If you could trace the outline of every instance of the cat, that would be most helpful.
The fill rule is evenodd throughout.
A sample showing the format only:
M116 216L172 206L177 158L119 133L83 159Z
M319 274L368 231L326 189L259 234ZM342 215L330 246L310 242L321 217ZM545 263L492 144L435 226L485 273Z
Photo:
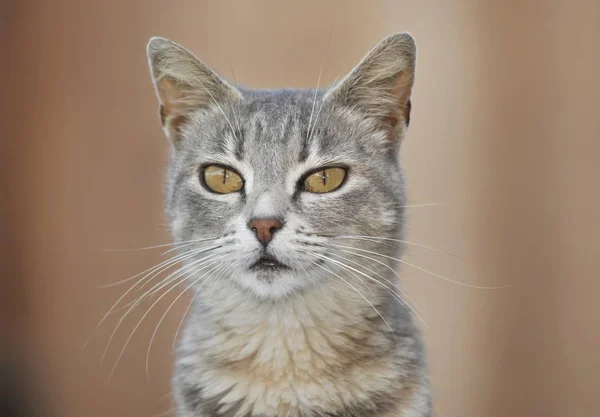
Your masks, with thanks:
M396 258L400 255L406 196L398 151L409 124L417 45L408 33L398 33L383 40L342 80L323 90L255 90L232 85L180 45L164 38L151 38L147 48L150 70L160 104L160 121L172 147L166 187L166 209L175 241L180 248L193 301L177 351L173 383L178 417L428 417L433 413L425 350L410 308L397 285Z

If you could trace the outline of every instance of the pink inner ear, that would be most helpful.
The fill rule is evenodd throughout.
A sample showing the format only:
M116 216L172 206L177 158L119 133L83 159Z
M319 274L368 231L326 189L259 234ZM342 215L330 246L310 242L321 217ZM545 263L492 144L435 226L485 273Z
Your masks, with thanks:
M184 95L181 89L174 80L168 78L164 78L157 82L157 88L161 103L160 108L160 115L162 126L170 131L170 137L174 140L178 139L181 125L187 120L186 114L190 110L189 106L185 105L181 99Z
M165 77L161 79L157 82L157 89L163 110L161 110L161 115L164 115L165 118L169 116L173 111L178 101L183 97L183 93L180 88L175 81L170 78Z
M395 84L390 93L397 99L397 108L392 109L392 110L386 121L389 122L392 128L396 127L401 116L408 127L410 119L411 101L410 103L411 88L410 75L403 71L398 74L395 80Z

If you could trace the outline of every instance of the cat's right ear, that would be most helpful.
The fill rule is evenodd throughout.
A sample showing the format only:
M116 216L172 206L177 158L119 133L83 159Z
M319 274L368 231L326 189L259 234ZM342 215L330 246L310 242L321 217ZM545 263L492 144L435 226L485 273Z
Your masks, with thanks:
M407 33L398 33L384 39L369 52L352 72L325 94L325 99L333 101L361 112L364 116L374 120L377 126L386 131L391 139L401 139L410 122L411 96L415 72L416 48L414 39Z
M188 121L191 114L199 109L222 105L218 103L231 103L241 99L241 93L222 78L185 48L178 44L165 38L152 37L147 46L147 52L151 74L160 103L160 116L164 131L171 140L177 141L181 133L181 127Z

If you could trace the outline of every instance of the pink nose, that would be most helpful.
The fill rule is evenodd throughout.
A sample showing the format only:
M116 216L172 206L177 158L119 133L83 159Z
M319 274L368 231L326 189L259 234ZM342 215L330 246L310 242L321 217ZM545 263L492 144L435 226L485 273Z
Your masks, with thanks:
M266 247L272 239L275 232L282 228L282 222L276 219L262 219L253 219L248 222L248 227L255 232L258 240Z

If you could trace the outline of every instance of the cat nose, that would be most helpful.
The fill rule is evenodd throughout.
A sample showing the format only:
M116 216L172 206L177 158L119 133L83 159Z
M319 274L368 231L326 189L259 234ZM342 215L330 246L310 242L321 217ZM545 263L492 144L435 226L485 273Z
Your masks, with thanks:
M252 219L247 223L248 227L255 232L257 238L265 248L272 239L275 232L282 228L282 223L279 219L258 218L256 219Z

